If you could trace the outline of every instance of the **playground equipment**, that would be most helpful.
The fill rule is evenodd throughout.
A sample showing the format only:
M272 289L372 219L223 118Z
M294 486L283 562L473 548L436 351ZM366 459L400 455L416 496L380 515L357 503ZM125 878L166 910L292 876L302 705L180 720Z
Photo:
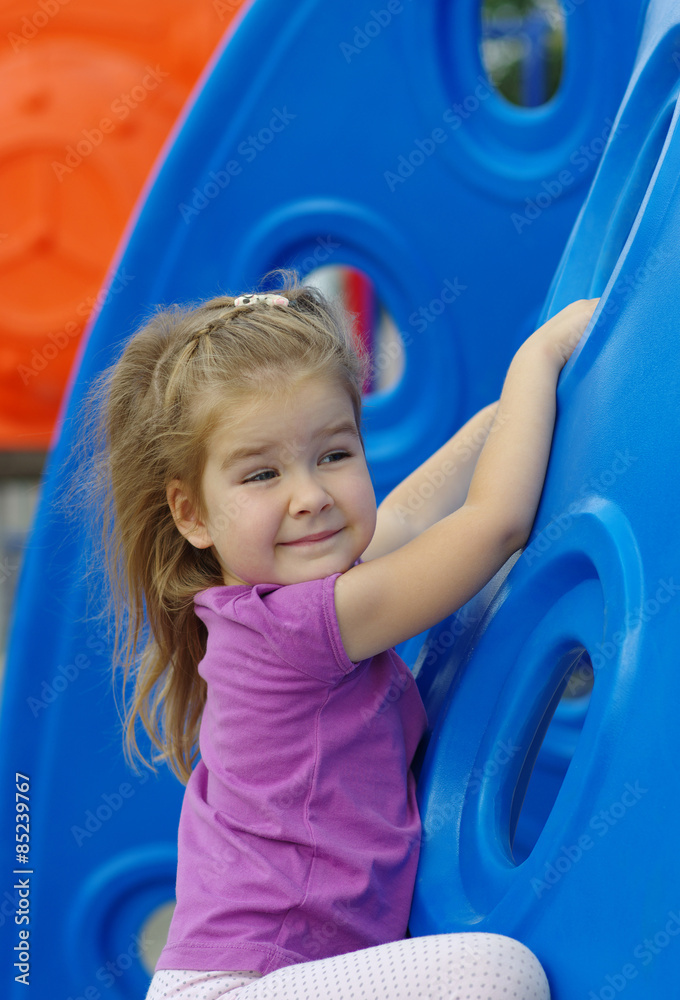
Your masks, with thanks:
M663 993L672 946L654 963L630 956L645 934L665 933L667 899L643 850L642 836L660 838L660 789L671 780L648 733L666 732L672 697L656 711L638 653L657 666L663 648L651 637L674 621L671 556L677 549L670 525L663 539L633 513L652 508L646 487L656 485L654 513L662 516L661 462L630 446L632 471L615 475L612 451L649 438L653 426L644 392L662 405L674 371L668 297L648 338L639 344L646 304L673 274L663 219L672 227L672 123L666 145L652 121L679 77L672 56L679 33L670 2L652 2L625 105L640 118L616 115L638 49L644 4L565 5L568 55L558 96L547 105L527 110L509 106L488 84L479 57L479 9L475 0L367 12L357 0L340 5L257 0L229 39L144 192L116 266L136 278L106 303L83 348L43 486L42 502L20 583L0 724L4 773L29 775L31 790L31 981L38 992L76 997L140 997L153 963L138 939L148 914L172 900L181 787L168 773L138 778L126 769L109 684L109 636L94 621L82 570L89 543L55 511L84 391L154 304L250 289L273 266L343 263L367 274L402 335L406 361L400 382L367 398L365 440L379 498L438 446L472 413L498 396L512 353L537 324L555 268L560 266L547 309L608 285L597 326L562 376L554 450L541 509L527 550L453 619L433 631L415 666L434 729L420 779L425 832L411 932L487 928L513 934L533 947L548 971L555 1000L575 1000L594 985L601 993L635 961L629 996ZM570 665L590 655L596 675L591 704L562 788L537 756L552 813L525 825L524 864L516 865L510 847L531 768ZM615 924L607 925L607 902L592 935L592 885L612 893L612 876L629 854L641 865L636 897L629 878L611 896ZM590 809L626 808L600 844ZM606 157L561 265L560 258L605 144ZM625 616L649 599L659 606L651 626ZM552 748L565 772L576 740ZM579 493L594 471L616 482ZM612 658L600 669L597 642L614 644ZM0 944L6 961L18 939L14 926ZM561 873L554 845L565 846L571 870ZM14 846L15 826L3 817L2 842ZM630 273L634 283L628 298L612 289ZM634 162L631 195L615 202ZM587 829L565 819L570 801ZM634 725L627 712L634 691L640 715ZM669 865L672 830L657 858ZM554 886L547 880L546 859L561 877ZM651 197L641 198L658 158ZM592 850L577 839L588 833Z
M155 158L215 45L241 2L185 4L180 0L45 0L0 0L0 33L4 41L0 59L0 302L0 451L46 452L69 374L88 316L121 288L123 277L106 274L121 232Z
M677 479L677 321L674 299L666 293L678 282L680 140L677 129L680 55L680 18L676 5L652 0L636 63L607 149L557 271L544 312L550 315L576 297L602 296L591 334L581 340L558 384L558 420L548 475L530 540L508 573L479 596L468 632L436 678L430 673L432 700L441 706L420 776L419 790L425 830L411 924L414 935L443 930L502 930L525 941L544 961L555 998L612 998L624 989L633 998L674 994L680 917L676 908L678 869L674 831L674 773L676 674L670 665L680 624L677 572L680 534L669 514L669 497ZM580 735L562 785L551 794L552 808L526 860L517 864L511 845L531 770L555 704L575 665L581 670L587 659L593 668L594 685Z

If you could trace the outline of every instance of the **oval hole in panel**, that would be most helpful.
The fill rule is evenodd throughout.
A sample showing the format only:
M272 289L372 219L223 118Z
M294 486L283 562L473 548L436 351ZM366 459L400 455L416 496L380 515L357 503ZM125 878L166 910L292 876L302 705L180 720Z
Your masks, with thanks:
M594 270L590 293L591 297L601 296L615 267L627 240L648 189L672 123L675 107L674 100L659 113L642 146L633 167L628 180L618 199L607 226L604 241Z
M390 314L378 296L374 284L365 272L347 265L326 265L313 270L304 277L303 284L316 286L330 299L339 299L347 313L353 318L353 332L356 339L368 352L371 360L370 371L364 385L364 395L386 392L395 387L401 379L405 366L405 352L403 340Z
M547 103L557 92L561 80L566 40L564 11L558 0L481 0L481 32L480 45L482 62L490 82L502 97L514 105L522 107L536 107Z
M169 900L153 910L144 922L139 932L139 936L143 943L140 953L140 961L147 972L152 976L161 953L166 944L171 920L176 904L174 900Z
M518 865L529 856L550 814L573 756L586 716L594 683L594 674L591 659L583 645L576 643L563 657L564 676L562 681L545 713L547 724L541 728L528 752L523 771L517 783L519 788L527 787L518 815L514 809L510 836L513 858Z

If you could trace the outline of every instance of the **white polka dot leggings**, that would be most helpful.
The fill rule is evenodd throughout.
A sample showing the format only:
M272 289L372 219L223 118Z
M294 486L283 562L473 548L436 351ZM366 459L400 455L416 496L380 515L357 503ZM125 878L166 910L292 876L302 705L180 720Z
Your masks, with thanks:
M293 965L262 976L252 972L199 972L172 970L157 971L153 978L146 1000L251 1000L549 1000L550 993L545 973L533 953L520 943L502 935L482 933L459 933L410 938L334 957Z

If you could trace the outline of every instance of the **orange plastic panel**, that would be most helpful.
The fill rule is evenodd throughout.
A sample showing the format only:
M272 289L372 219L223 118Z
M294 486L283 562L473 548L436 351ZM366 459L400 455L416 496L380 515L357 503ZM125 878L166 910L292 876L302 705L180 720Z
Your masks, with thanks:
M95 0L0 0L0 126L0 450L46 450L77 344L93 306L120 288L106 285L107 270L121 233L151 166L194 83L239 6L241 0Z

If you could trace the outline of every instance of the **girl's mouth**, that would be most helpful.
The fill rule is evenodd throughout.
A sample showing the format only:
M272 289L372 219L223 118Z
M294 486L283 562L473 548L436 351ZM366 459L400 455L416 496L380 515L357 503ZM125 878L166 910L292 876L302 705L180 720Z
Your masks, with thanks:
M336 529L338 530L318 533L306 536L300 539L279 544L291 546L304 546L317 544L333 537L339 533L342 529Z

